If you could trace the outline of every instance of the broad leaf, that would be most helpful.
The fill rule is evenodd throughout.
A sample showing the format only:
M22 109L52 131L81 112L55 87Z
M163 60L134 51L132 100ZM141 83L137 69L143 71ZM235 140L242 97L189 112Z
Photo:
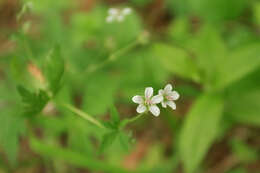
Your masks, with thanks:
M246 47L240 48L231 53L219 67L218 71L218 75L217 88L221 89L226 87L242 78L255 70L260 67L260 54L259 52L260 44L251 44Z
M197 67L192 58L185 50L176 47L161 43L154 45L154 52L156 56L160 59L163 66L170 71L175 74L185 78L192 79L196 81L198 80L198 71Z
M184 167L187 173L191 173L195 171L204 157L215 138L218 131L219 125L221 118L222 113L223 105L221 98L216 94L205 94L198 98L198 99L194 104L186 117L183 127L180 134L180 140L179 147L181 158L184 164Z
M199 68L201 72L200 75L202 83L204 83L204 87L210 88L210 89L215 86L217 73L218 66L223 64L227 55L227 50L225 45L224 42L220 36L220 33L211 26L207 25L203 27L200 30L186 45L187 49L193 53L195 57L195 61Z
M242 90L240 95L238 95L234 96L228 100L229 102L227 103L226 110L227 116L231 116L234 121L237 122L245 124L260 126L260 113L259 115L260 109L260 91L254 91L242 92Z

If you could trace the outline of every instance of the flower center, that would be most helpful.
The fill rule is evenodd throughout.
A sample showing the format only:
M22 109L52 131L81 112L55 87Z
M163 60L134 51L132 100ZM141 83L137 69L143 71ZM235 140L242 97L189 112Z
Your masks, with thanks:
M145 101L145 105L150 106L148 105L152 105L152 103L151 99L146 99Z
M165 96L166 99L170 101L172 101L174 99L170 96Z

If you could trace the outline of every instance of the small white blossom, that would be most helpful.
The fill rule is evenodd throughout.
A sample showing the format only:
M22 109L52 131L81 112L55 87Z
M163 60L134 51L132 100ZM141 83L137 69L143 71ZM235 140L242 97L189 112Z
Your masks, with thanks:
M162 103L161 101L162 107L166 108L167 106L167 105L171 107L174 111L176 109L176 105L174 101L178 99L180 96L178 92L176 91L172 91L172 86L171 84L167 84L164 89L160 89L159 92L159 96L160 94L163 98Z
M122 22L127 15L131 14L132 10L131 8L117 9L119 8L110 8L108 11L108 15L106 19L106 22L109 23L113 22L114 21Z
M139 104L136 110L139 113L143 113L149 110L154 116L159 116L160 112L160 110L158 106L156 104L160 103L163 99L164 98L160 95L157 95L153 96L153 89L152 87L148 87L145 89L145 93L144 96L141 96L137 95L132 98L132 101L135 103Z

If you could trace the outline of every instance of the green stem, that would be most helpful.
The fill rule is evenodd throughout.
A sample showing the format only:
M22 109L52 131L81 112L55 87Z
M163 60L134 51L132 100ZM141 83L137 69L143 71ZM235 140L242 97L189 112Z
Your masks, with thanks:
M120 49L113 53L104 61L102 63L91 66L86 70L87 74L92 73L98 70L99 69L100 69L109 63L118 59L118 58L126 53L138 45L140 41L138 39L129 44L127 46Z
M78 115L86 120L100 128L105 129L107 128L100 122L94 118L90 115L78 109L71 105L67 104L63 104L63 106L72 112Z
M128 52L139 44L139 40L138 39L134 41L125 47L120 49L109 56L108 61L113 61L117 59L119 57L123 55Z
M132 118L123 120L123 121L120 126L120 129L123 129L127 124L132 123L141 118L145 113L141 113L143 114L138 114L138 115Z

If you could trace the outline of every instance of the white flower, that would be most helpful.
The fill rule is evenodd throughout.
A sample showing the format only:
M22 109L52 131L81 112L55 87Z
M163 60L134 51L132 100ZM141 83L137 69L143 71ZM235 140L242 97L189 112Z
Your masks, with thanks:
M108 17L106 19L107 23L110 23L114 21L122 22L127 14L128 16L132 11L132 9L130 8L119 9L117 8L110 8L108 11Z
M171 108L175 110L176 108L176 103L175 105L174 100L177 100L179 97L180 96L178 92L176 91L172 91L172 86L171 84L167 84L164 89L160 89L159 92L159 96L160 94L163 98L163 99L162 103L161 101L162 107L166 108L167 106L167 105L171 107Z
M145 90L145 96L141 96L137 95L132 98L133 102L139 104L136 110L139 113L143 113L147 111L148 110L155 116L159 116L160 112L160 110L156 104L160 103L163 99L164 98L160 95L153 96L153 88L151 87L147 87Z

